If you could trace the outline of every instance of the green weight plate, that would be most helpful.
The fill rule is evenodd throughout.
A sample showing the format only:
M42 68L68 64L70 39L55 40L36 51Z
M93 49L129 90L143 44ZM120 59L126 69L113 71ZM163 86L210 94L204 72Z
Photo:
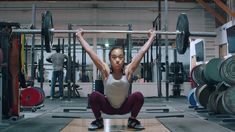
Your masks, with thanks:
M208 83L213 84L215 84L222 81L222 79L220 77L219 71L219 67L222 61L222 59L218 58L214 58L210 60L205 66L204 71L204 75Z
M212 93L214 88L211 88L214 86L210 86L206 84L202 85L196 88L195 92L196 98L199 104L205 108L207 108L209 97L211 93Z
M224 90L224 94L222 98L222 103L224 108L227 112L231 114L235 114L235 87L233 87L235 86L231 87L225 91Z
M217 84L216 85L216 91L221 92L227 90L227 88L230 86L226 85L223 81Z
M219 93L218 91L213 91L210 95L208 101L207 109L210 111L215 112L213 113L218 113L216 107L216 99Z
M225 91L221 92L218 94L218 95L216 99L216 107L217 113L222 114L227 114L227 112L224 108L222 101L222 97L223 97Z
M198 85L199 86L205 84L206 84L206 82L203 71L205 66L204 64L200 64L202 65L197 65L194 69L193 67L192 76L193 81L197 83Z
M230 85L235 85L235 56L232 56L224 60L220 66L219 71L221 79L225 82Z

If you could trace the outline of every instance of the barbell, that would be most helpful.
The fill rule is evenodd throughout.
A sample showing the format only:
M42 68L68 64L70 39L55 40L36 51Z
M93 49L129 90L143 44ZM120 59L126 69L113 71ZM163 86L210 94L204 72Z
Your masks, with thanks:
M176 27L176 31L172 32L166 31L153 31L157 34L170 35L176 35L176 47L179 54L184 54L186 50L189 45L189 36L193 36L210 37L216 37L216 33L214 32L189 32L189 24L187 15L185 13L181 13L178 18ZM42 25L41 29L13 29L12 32L15 33L34 34L41 34L44 38L46 50L46 52L51 52L53 40L53 34L56 33L75 33L78 31L76 30L57 30L53 28L53 24L52 15L50 11L47 11L42 14ZM145 34L149 33L149 31L139 30L128 31L122 30L84 30L84 33L121 33L140 34Z

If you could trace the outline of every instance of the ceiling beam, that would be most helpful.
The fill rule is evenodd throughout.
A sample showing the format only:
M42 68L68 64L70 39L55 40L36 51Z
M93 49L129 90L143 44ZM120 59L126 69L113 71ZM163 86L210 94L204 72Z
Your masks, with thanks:
M207 3L202 0L195 0L203 7L210 13L222 24L226 23L226 19L215 11L215 10L210 7Z
M220 0L214 0L215 3L229 15L233 17L234 19L235 17L235 13L231 10Z

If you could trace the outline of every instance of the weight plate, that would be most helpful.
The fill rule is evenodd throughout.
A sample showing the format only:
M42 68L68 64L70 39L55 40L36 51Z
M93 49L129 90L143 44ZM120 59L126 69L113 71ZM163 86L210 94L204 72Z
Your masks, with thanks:
M217 84L216 87L216 91L221 92L226 90L230 87L223 82L221 82Z
M234 71L235 67L235 57L234 55L224 60L220 66L219 71L221 79L225 82L230 85L235 85L235 69Z
M231 87L225 91L224 90L224 94L222 98L222 103L224 108L227 112L231 114L235 114L235 87Z
M216 107L217 113L222 114L227 114L227 112L224 108L222 101L222 97L223 97L225 91L221 92L218 94L218 95L216 99Z
M208 102L207 108L210 112L211 111L215 113L219 113L218 112L216 108L216 99L219 93L218 91L215 91L211 93L209 97Z
M214 58L210 60L205 66L203 72L204 70L204 75L208 83L213 84L215 84L222 81L222 79L220 77L219 71L219 67L222 61L222 59L218 58Z
M203 85L202 85L196 88L195 93L196 98L198 103L205 108L207 108L207 106L210 94L214 91L213 88L214 90L213 86L212 86L205 84Z
M176 30L181 32L181 34L177 34L176 37L176 47L179 54L183 54L185 53L187 48L189 45L189 38L190 34L189 29L189 24L187 16L185 13L181 13L183 14L180 14L177 21Z
M33 87L29 88L27 88L22 90L21 93L21 106L34 106L38 105L42 102L43 98L43 96L41 92L37 89Z
M202 65L197 65L197 66L193 68L192 73L192 77L193 81L197 83L198 86L206 84L206 80L204 76L203 69L204 71L205 64L200 64Z

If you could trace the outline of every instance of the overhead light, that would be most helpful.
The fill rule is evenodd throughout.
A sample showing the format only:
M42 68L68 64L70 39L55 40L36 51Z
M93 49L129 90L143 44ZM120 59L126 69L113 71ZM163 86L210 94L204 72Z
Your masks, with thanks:
M109 47L109 43L107 43L109 42L105 43L105 47Z

